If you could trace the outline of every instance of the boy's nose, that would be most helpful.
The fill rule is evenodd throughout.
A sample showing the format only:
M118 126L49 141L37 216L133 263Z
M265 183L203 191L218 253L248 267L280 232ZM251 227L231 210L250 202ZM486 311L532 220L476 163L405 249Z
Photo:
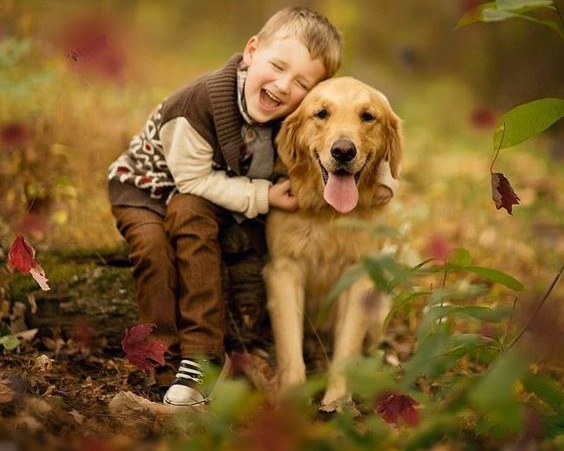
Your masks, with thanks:
M291 80L287 77L281 77L276 81L276 85L280 92L284 93L288 93L290 89Z

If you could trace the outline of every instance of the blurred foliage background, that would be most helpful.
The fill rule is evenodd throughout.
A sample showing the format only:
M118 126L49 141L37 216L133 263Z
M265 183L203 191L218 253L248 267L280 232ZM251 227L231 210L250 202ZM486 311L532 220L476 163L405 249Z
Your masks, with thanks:
M553 378L560 393L564 344L564 286L556 286L541 311L534 311L564 260L564 127L562 122L520 145L502 150L492 170L506 174L521 201L509 216L505 210L496 210L491 198L490 166L495 153L491 137L503 113L518 105L545 97L564 97L564 45L555 31L520 19L488 24L478 23L455 29L460 16L482 2L475 0L305 0L299 3L325 14L343 33L345 40L344 61L338 75L353 75L385 92L403 122L405 145L401 190L389 206L389 222L402 236L390 244L400 262L411 267L430 257L441 259L458 247L468 249L473 265L498 269L520 280L526 289L518 295L499 284L490 284L475 292L476 273L458 271L454 277L439 274L424 280L421 286L437 293L446 284L452 298L462 297L465 305L474 307L483 300L492 307L517 305L508 323L527 324L529 348ZM0 0L0 262L17 234L22 235L38 250L62 250L66 256L78 249L113 248L123 243L114 225L106 195L106 169L141 128L152 109L168 95L203 72L221 67L233 52L241 52L246 42L276 10L296 3L278 0L168 0L159 2L148 0ZM494 383L482 384L474 403L484 411L516 412L514 404L498 406L499 392L511 397L522 360L501 352ZM395 305L407 325L402 328L399 321L386 330L389 338L407 340L402 362L413 350L422 303ZM509 326L471 323L469 330L486 337L508 337ZM457 420L455 407L429 403L427 417L437 417L437 425L447 418ZM462 385L484 369L482 364L473 369L464 362L457 371ZM416 370L437 346L431 341L427 349L420 335ZM61 287L70 276L54 269L46 272L53 287ZM562 415L561 393L554 397L551 384L544 400ZM364 384L372 390L378 384L373 367L366 367ZM430 399L441 394L431 385L419 387ZM467 330L456 320L450 333ZM528 386L523 398L543 390ZM555 22L554 11L544 11ZM443 390L448 381L438 379ZM522 379L532 385L535 379Z
M405 155L402 189L391 207L391 218L408 239L403 258L410 263L420 261L428 247L439 242L449 247L469 247L481 262L530 279L539 290L558 267L564 253L562 230L564 134L562 125L555 125L546 133L515 148L503 149L494 169L507 175L521 200L512 217L495 209L490 196L489 168L493 153L491 135L502 113L519 104L541 97L563 97L564 53L560 37L551 30L525 21L510 20L494 24L476 24L455 30L458 19L478 0L378 0L312 0L300 2L326 15L343 33L346 45L344 62L338 74L355 76L385 92L404 123ZM241 51L247 41L276 10L295 3L277 0L216 0L126 1L0 0L0 199L1 244L8 246L17 233L24 234L38 247L106 247L121 242L111 216L105 190L106 167L126 148L132 135L140 129L151 110L166 96L202 72L220 67L232 53Z

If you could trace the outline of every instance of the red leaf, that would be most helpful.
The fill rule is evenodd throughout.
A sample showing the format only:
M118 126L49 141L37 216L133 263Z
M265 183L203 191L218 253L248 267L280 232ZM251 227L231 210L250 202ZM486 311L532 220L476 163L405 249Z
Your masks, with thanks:
M452 250L452 246L447 239L443 236L435 232L429 239L426 246L426 250L427 254L433 258L442 261L447 260L449 255Z
M36 251L22 236L17 236L9 251L9 268L16 269L24 273L30 273L40 286L42 290L46 291L51 290L47 283L48 280L45 276L45 272L36 260L34 259Z
M512 214L512 205L516 205L519 204L519 198L511 186L507 178L501 173L492 173L491 175L492 197L496 205L497 209L505 208L509 214Z
M35 259L34 261L35 252L34 248L21 236L17 236L9 251L9 268L16 269L24 273L29 272L36 264Z
M156 366L164 364L164 353L167 348L166 344L158 340L147 339L155 327L155 324L139 324L126 329L122 342L122 348L126 354L128 360L134 365L143 370L149 370Z
M393 393L388 393L379 397L376 402L375 411L377 413L388 423L397 425L399 424L400 416L409 426L416 426L419 422L419 414L415 407L420 404L410 396Z

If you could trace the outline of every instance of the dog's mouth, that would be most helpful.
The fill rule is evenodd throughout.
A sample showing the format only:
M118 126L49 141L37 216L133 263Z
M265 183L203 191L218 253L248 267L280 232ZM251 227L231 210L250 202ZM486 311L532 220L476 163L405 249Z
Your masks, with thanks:
M352 211L358 203L359 198L359 194L357 186L358 181L366 163L362 166L360 170L354 173L342 167L335 170L330 171L326 169L321 160L317 151L316 156L320 167L323 180L325 185L323 194L324 200L338 212L343 214Z

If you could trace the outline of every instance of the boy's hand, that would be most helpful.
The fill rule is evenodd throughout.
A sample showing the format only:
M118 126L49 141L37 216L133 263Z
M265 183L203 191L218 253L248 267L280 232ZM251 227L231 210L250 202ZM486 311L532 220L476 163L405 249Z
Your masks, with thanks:
M277 208L288 211L293 211L297 210L298 206L298 202L296 197L292 194L290 185L290 181L286 179L281 182L275 184L270 187L268 192L269 204L272 208Z

